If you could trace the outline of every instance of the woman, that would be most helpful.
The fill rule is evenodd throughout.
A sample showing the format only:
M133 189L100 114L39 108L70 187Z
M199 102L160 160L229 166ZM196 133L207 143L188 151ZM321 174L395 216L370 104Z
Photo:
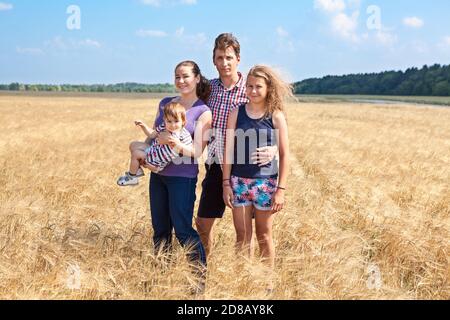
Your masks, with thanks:
M169 251L172 241L172 232L174 228L176 237L182 246L192 248L189 258L192 263L199 264L203 274L206 267L206 255L198 233L193 229L192 224L198 170L198 165L195 159L201 156L207 143L203 138L210 129L212 116L210 109L205 105L210 93L209 81L203 77L197 64L192 61L184 61L177 65L175 72L175 85L180 96L165 98L160 102L158 114L154 124L155 128L163 123L163 109L169 102L177 102L185 108L186 114L186 122L185 127L193 137L194 143L193 148L186 149L180 148L183 155L180 161L168 165L161 171L156 174L157 168L146 166L153 171L150 180L150 204L152 223L154 234L153 238L156 251ZM162 132L158 138L160 143L175 146L182 145L170 133Z

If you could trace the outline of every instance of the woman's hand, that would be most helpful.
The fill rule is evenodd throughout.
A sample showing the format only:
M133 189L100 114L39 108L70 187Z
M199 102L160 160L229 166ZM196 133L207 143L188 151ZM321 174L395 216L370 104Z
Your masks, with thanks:
M276 146L266 146L268 147L257 148L255 152L252 154L251 159L255 165L256 164L262 166L269 164L275 157L278 152L278 147Z
M274 213L276 213L282 210L284 206L285 202L285 191L280 189L278 189L275 193L272 199L272 209Z
M158 173L159 171L157 167L149 164L149 163L146 162L140 165L145 168L150 170L150 171L154 173Z
M233 209L233 198L234 198L232 189L230 185L228 184L227 184L223 186L223 199L226 206L232 209Z

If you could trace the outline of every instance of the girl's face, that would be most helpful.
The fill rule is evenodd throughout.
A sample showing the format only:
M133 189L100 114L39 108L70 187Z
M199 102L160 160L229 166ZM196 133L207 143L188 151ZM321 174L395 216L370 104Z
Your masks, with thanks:
M265 79L264 79L260 77L248 76L247 80L246 89L246 93L251 103L256 104L264 103L267 97L268 91L268 87L266 83Z
M196 92L197 85L200 81L200 76L195 76L192 70L192 66L180 66L175 73L175 84L176 88L181 95L186 95L191 94Z
M164 118L165 124L166 129L170 132L172 133L175 132L179 132L183 127L183 122L180 116L178 119L170 117L168 118Z

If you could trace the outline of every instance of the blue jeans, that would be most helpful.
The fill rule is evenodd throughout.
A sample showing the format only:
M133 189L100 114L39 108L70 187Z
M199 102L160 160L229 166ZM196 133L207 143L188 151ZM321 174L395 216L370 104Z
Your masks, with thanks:
M158 251L162 249L166 251L170 249L172 241L172 231L174 228L176 237L182 246L190 246L193 250L188 257L190 261L195 263L199 262L206 267L206 254L199 235L192 225L194 209L194 205L196 198L196 188L197 178L172 177L159 175L152 173L150 180L150 206L152 222L154 233L153 239L155 250Z

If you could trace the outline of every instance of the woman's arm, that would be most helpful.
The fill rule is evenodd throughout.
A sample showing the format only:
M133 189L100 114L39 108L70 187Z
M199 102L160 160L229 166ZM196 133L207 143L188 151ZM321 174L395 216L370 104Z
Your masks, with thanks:
M223 168L223 198L225 203L228 207L233 208L232 200L233 198L233 192L231 188L231 171L232 165L234 161L234 154L235 132L239 108L236 108L231 112L228 120L226 133L225 138L225 150Z
M288 175L289 173L289 160L290 156L289 145L288 128L287 124L286 119L283 112L278 111L273 114L273 120L274 126L276 130L277 141L279 152L279 169L278 188L273 198L273 203L272 210L275 212L281 211L283 208L285 200L284 199Z
M210 131L212 123L212 115L211 111L206 111L199 117L195 127L193 144L188 146L182 143L177 139L173 137L169 137L169 144L174 143L175 145L175 151L183 154L183 156L195 158L201 157L206 146L209 140L207 135Z

